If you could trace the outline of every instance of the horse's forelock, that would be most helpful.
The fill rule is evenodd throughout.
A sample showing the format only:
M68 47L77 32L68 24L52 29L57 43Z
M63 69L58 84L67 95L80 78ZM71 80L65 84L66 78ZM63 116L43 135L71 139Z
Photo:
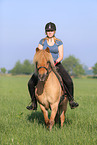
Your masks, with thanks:
M50 62L52 67L54 67L54 63L51 53L48 53L48 52L44 50L39 50L41 51L37 51L34 56L33 62L36 63L36 62L43 63L47 62L46 63L49 61ZM44 59L44 62L43 61Z

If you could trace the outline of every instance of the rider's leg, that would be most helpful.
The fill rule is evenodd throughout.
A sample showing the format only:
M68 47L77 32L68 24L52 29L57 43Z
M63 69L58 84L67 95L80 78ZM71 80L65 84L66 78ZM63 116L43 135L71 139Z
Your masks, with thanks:
M74 87L73 82L71 78L67 72L64 68L61 63L58 63L56 66L58 67L58 71L63 80L63 84L64 83L67 94L67 95L71 109L76 108L78 106L80 105L76 102L74 100L73 93L74 95L74 90L73 85Z
M37 85L38 79L37 75L33 74L31 78L28 83L28 88L30 95L32 104L31 105L26 107L28 110L37 110L37 101L35 95L35 86Z

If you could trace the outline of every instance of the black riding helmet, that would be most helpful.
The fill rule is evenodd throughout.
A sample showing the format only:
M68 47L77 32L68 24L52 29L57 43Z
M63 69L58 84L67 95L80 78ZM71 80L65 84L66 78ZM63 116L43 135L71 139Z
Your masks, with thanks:
M50 22L46 24L45 28L45 32L52 30L50 31L56 31L56 25L54 23Z

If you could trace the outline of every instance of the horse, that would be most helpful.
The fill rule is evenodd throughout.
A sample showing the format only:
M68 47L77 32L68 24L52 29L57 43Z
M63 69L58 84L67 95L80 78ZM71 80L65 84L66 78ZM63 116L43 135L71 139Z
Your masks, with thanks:
M35 95L38 102L43 113L46 126L51 130L55 122L56 124L59 120L59 116L60 117L61 123L61 127L63 127L63 124L65 120L65 112L66 114L68 100L65 96L61 102L60 101L61 96L64 96L64 92L60 84L60 81L62 81L60 76L57 72L56 67L55 69L54 62L52 56L48 47L44 50L40 50L39 48L36 48L36 53L35 53L33 61L36 67L35 72L38 76L38 84L36 86L35 91ZM48 111L50 108L51 112L50 119L48 117Z

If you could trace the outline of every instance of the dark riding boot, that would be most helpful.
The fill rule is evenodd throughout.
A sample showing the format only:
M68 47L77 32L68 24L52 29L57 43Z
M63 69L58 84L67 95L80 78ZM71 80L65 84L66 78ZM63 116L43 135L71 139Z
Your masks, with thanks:
M31 105L26 107L28 110L37 110L37 101L35 97L32 102L31 100L32 104Z
M69 101L70 108L73 109L79 106L80 105L76 102L74 100L73 96L69 95L67 95L67 97Z
M32 104L31 105L26 107L28 110L37 110L37 100L35 96L35 86L37 85L38 79L37 75L35 74L34 73L28 83L28 88L30 95Z
M67 92L67 97L69 101L70 108L73 109L79 106L80 105L76 102L74 100L73 96L70 95L70 93L68 94Z
M67 97L69 101L70 108L73 109L79 106L79 104L78 103L74 101L74 97L71 95L69 91L66 87L65 85L66 90L65 94Z
M71 109L73 109L79 106L79 104L78 103L74 101L74 97L72 96L66 86L65 87L66 91L68 100L69 100L69 104Z
M71 108L72 109L73 109L79 106L79 104L73 100L72 99L69 103L69 104Z
M66 95L69 101L70 108L73 109L79 106L79 104L78 103L74 101L74 99L73 95L70 95L73 94L73 90L71 93L70 92L64 83L64 87L66 90L65 95Z

